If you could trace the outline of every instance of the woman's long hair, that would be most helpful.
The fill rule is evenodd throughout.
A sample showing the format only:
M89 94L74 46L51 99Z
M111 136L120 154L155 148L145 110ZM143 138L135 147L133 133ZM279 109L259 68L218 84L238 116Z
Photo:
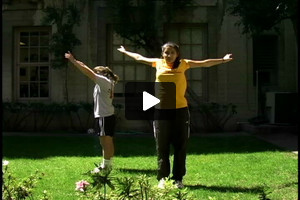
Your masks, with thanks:
M101 66L97 66L92 70L96 73L104 76L113 81L115 85L118 82L119 78L116 74L115 75L109 67Z
M161 48L162 48L162 53L166 48L170 47L174 48L177 53L178 56L176 58L174 62L172 67L173 69L178 68L178 67L180 63L180 54L179 45L175 44L177 43L172 42L168 42L164 44Z

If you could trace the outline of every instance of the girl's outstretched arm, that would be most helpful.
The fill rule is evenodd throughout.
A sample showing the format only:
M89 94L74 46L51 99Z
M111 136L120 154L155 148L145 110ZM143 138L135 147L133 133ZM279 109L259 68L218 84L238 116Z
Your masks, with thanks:
M147 58L137 53L130 52L126 50L123 46L119 46L121 47L117 49L117 50L132 58L138 62L139 62L152 66L152 63L158 60L158 58Z
M216 65L225 63L229 62L233 60L232 55L233 54L226 54L223 58L215 59L198 60L187 60L187 61L189 64L191 68L202 67L210 67Z
M94 70L92 70L82 62L75 59L73 55L68 51L68 53L65 53L65 58L67 59L75 66L84 74L90 78L90 79L94 81L96 77L96 74L92 71Z

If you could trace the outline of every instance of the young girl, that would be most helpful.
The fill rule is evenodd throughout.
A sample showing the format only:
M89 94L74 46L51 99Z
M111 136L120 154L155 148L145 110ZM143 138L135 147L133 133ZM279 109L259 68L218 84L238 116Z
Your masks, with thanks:
M153 126L158 156L158 171L157 178L159 181L158 187L164 188L166 178L168 178L170 174L170 162L169 158L170 154L170 146L172 145L174 149L174 156L172 174L174 175L171 177L178 188L183 188L184 186L182 182L184 176L186 172L186 155L187 141L189 137L189 115L188 104L185 95L187 87L185 72L188 68L203 67L209 67L231 61L231 54L226 54L223 58L215 59L198 60L180 59L179 45L169 42L162 46L162 58L147 58L139 54L127 51L123 46L117 49L121 52L137 61L151 66L156 68L156 78L155 82L173 82L176 86L176 107L175 111L176 115L175 119L169 120L154 120ZM157 109L158 115L164 113L164 108Z
M98 66L92 70L80 61L76 60L70 52L64 54L66 58L85 75L89 77L95 84L93 96L94 98L94 116L97 123L95 129L99 137L102 148L103 161L98 168L106 173L110 173L112 169L112 159L114 155L114 146L113 141L115 122L114 108L112 104L114 93L114 87L118 80L118 76L111 71L108 67Z

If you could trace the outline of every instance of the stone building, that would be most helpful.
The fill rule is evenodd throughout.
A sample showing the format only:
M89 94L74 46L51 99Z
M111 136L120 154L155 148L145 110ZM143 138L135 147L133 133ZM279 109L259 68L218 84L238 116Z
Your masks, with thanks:
M231 103L237 106L237 114L226 123L226 130L236 130L238 122L246 122L250 119L258 116L262 106L265 111L270 123L286 123L285 118L274 122L275 110L275 101L279 101L276 95L283 95L297 92L298 73L296 40L291 21L283 21L278 27L282 33L269 32L260 37L256 38L241 34L241 30L235 24L238 18L224 14L225 4L223 0L195 0L189 11L175 16L172 22L166 24L158 23L157 34L167 41L174 41L180 45L183 58L195 59L220 58L227 53L232 53L234 58L232 62L209 68L188 70L187 74L190 93L186 94L191 104L213 102L220 104L227 104ZM2 102L39 102L43 103L64 102L64 77L62 71L50 68L50 56L48 49L49 36L56 31L55 26L46 26L41 24L41 19L43 15L42 9L58 1L42 0L4 0L2 6ZM122 44L129 50L148 55L144 49L139 49L131 43L114 33L112 26L113 21L107 17L108 10L104 0L86 0L84 4L80 4L81 20L80 26L74 28L74 32L81 41L81 45L75 48L74 53L78 59L84 62L90 67L101 65L111 66L121 79L115 90L115 104L124 105L124 89L126 81L154 81L154 71L150 67L135 62L119 53L116 49ZM87 102L92 103L92 96L94 83L84 76L76 69L69 65L68 78L68 98L70 102ZM152 130L149 121L135 121L127 120L124 116L124 107L118 109L118 119L117 130L122 131L139 131L148 132ZM201 126L201 117L195 113L191 113L193 118L192 122L197 130L197 126ZM54 117L48 129L59 129ZM137 0L134 6L138 6L143 1ZM157 8L161 8L158 0ZM282 103L287 103L284 97Z

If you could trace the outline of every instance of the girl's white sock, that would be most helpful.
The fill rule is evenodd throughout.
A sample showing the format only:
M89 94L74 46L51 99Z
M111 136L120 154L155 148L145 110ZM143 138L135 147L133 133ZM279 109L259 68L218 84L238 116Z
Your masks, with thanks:
M102 168L111 167L112 165L112 158L110 159L103 159L101 166Z

